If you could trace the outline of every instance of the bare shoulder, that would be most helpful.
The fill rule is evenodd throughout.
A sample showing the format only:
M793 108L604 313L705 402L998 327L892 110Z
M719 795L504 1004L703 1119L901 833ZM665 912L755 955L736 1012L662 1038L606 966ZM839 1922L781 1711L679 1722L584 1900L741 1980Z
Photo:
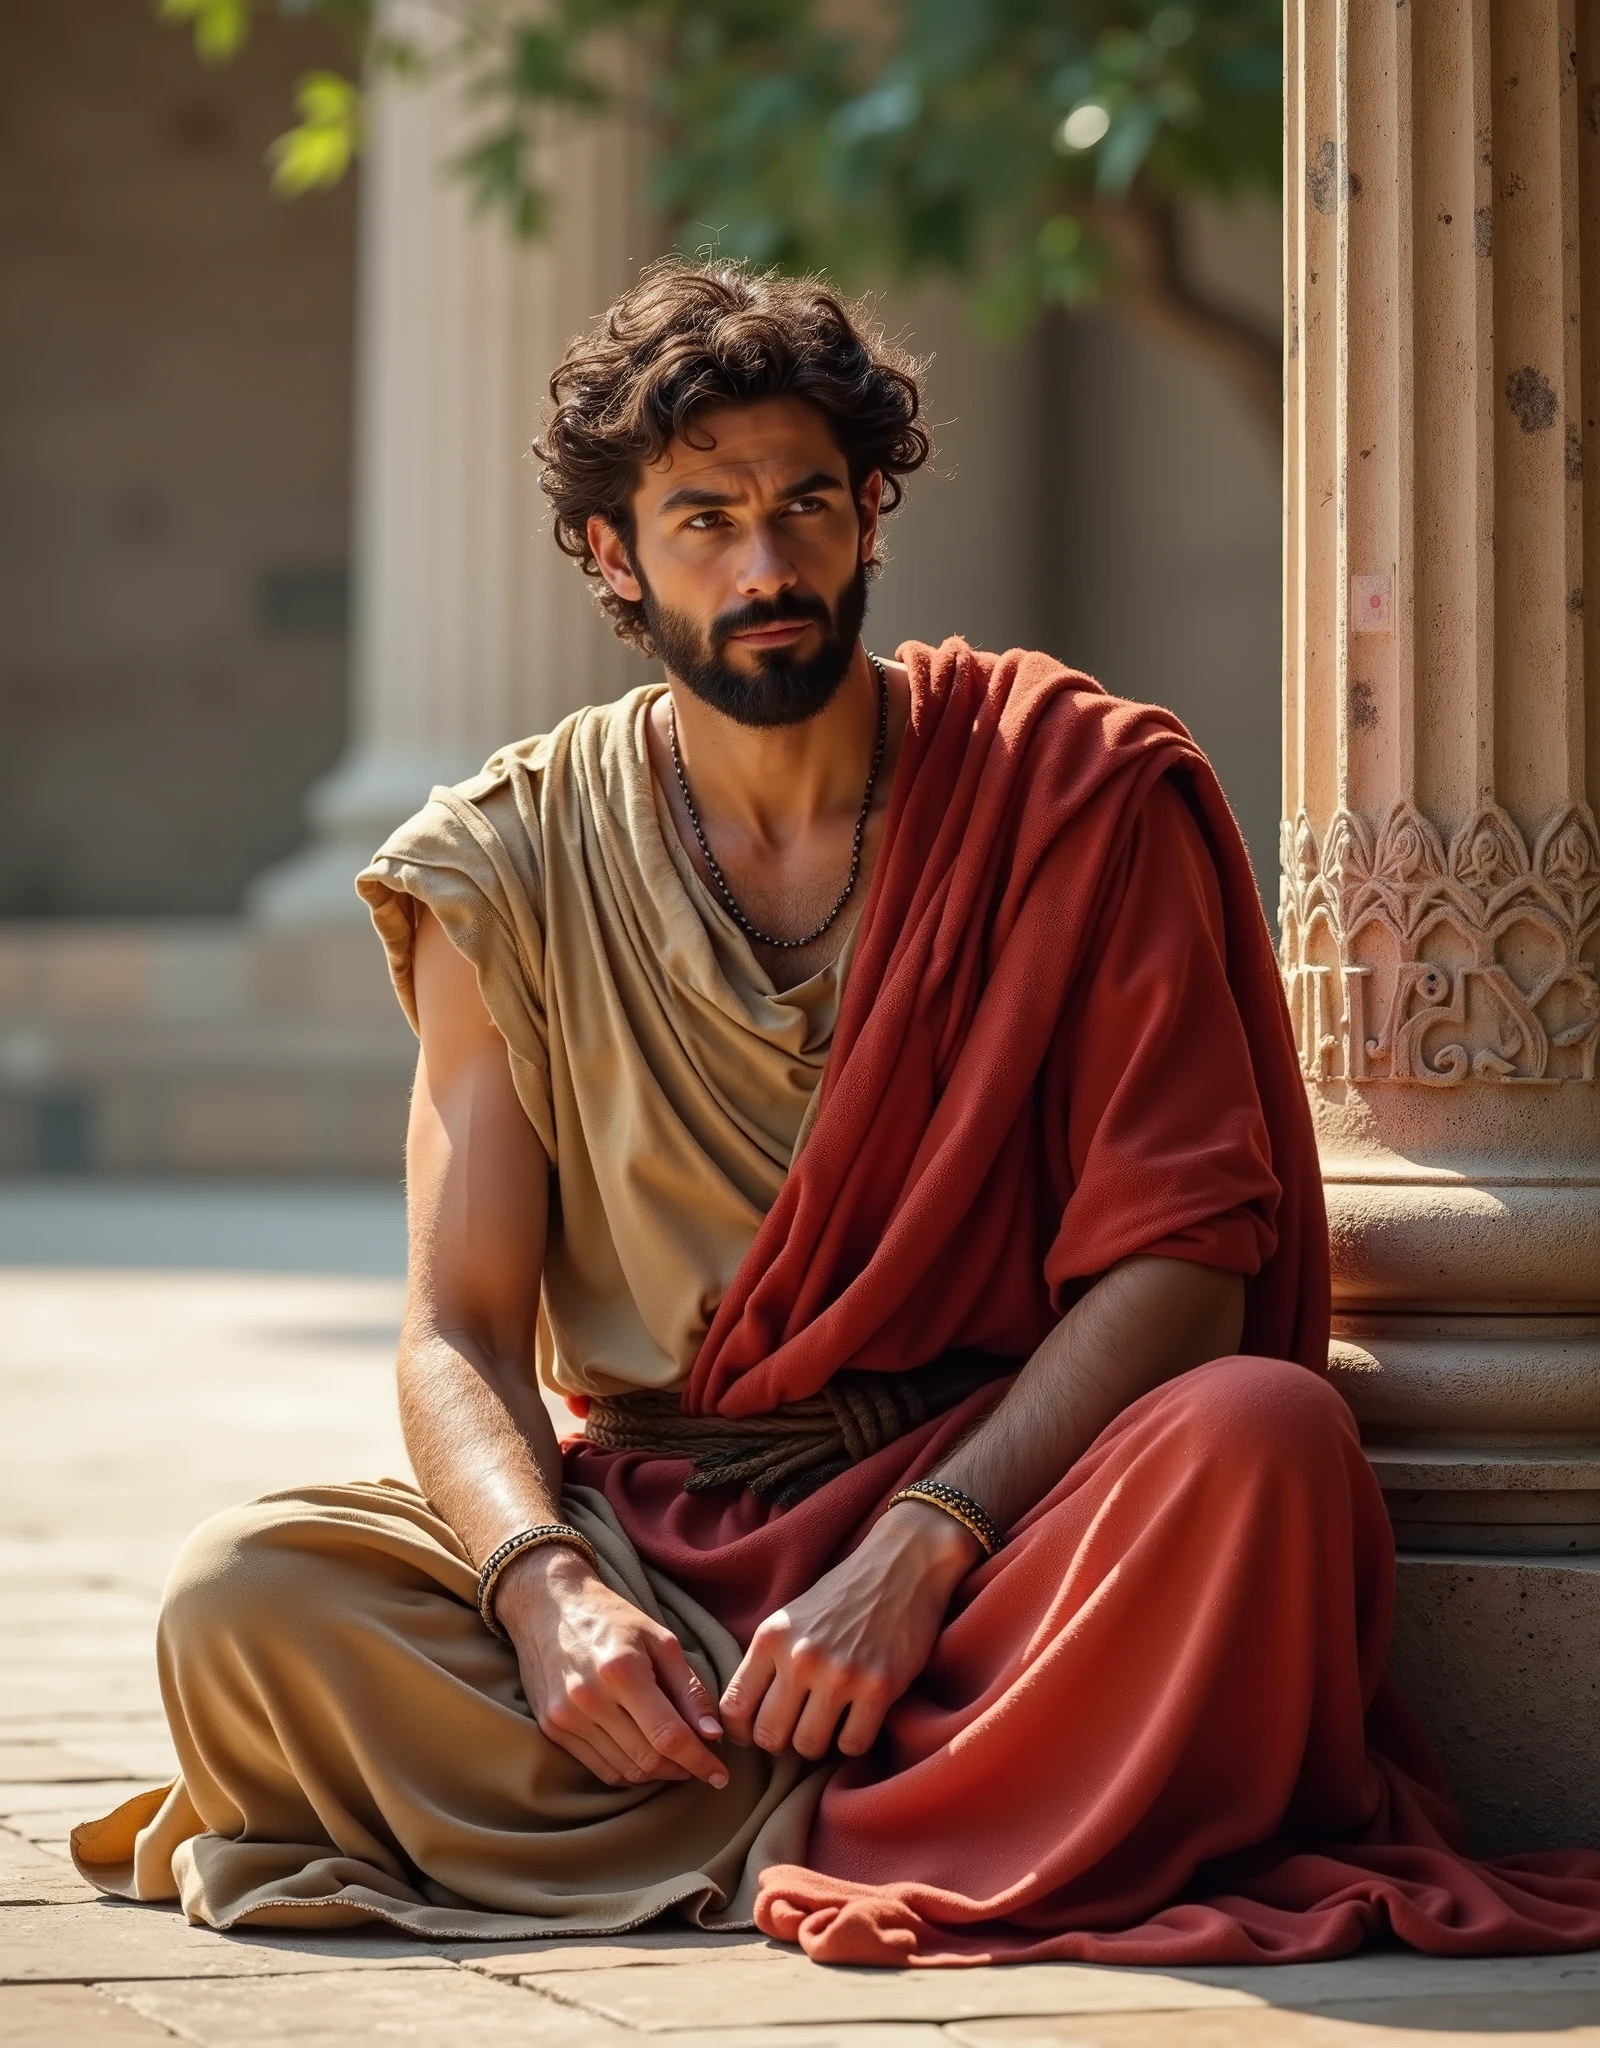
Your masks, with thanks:
M431 1066L450 1066L481 1051L487 1042L501 1040L484 1002L474 965L454 946L439 919L424 904L417 904L412 973L423 1052Z

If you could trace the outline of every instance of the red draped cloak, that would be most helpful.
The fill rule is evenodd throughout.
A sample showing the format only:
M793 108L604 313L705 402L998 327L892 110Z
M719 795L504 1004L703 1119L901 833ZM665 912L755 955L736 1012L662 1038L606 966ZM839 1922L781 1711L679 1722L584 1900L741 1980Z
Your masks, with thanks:
M1185 1375L1129 1407L959 1590L924 1674L892 1711L873 1753L840 1766L823 1794L805 1867L765 1873L760 1924L826 1961L928 1964L1055 1958L1161 1964L1333 1957L1384 1931L1433 1954L1524 1952L1600 1946L1600 1855L1574 1851L1475 1864L1460 1855L1451 1797L1423 1737L1384 1672L1394 1579L1389 1522L1347 1410L1325 1382L1329 1303L1326 1233L1311 1122L1269 940L1240 836L1210 766L1174 717L1118 700L1041 654L982 655L956 642L906 646L912 713L812 1133L709 1329L685 1397L691 1411L745 1416L815 1392L839 1367L899 1372L960 1346L1020 1362L1095 1276L1134 1252L1182 1257L1246 1276L1245 1355ZM854 1546L897 1487L936 1464L999 1392L996 1386L902 1438L785 1511L733 1489L687 1495L681 1460L570 1446L568 1477L603 1489L641 1553L713 1610L740 1639Z

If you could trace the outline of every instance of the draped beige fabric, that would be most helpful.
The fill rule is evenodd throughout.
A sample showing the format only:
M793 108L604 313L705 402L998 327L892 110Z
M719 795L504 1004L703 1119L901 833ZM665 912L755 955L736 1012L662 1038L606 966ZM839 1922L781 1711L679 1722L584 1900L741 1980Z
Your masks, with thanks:
M472 1599L476 1573L456 1537L409 1485L388 1481L316 1487L274 1496L212 1518L186 1544L167 1591L157 1644L162 1684L182 1777L73 1832L77 1868L103 1890L144 1901L179 1898L189 1918L212 1925L356 1926L384 1920L426 1938L503 1939L627 1930L665 1912L705 1926L749 1925L759 1871L800 1857L826 1770L726 1745L730 1784L719 1793L697 1781L610 1789L543 1734L526 1710L512 1650L483 1627ZM642 1563L598 1493L571 1488L563 1510L596 1544L606 1583L674 1630L705 1684L719 1693L739 1661L736 1641L707 1612Z
M162 1686L183 1776L74 1832L77 1867L102 1889L139 1900L180 1898L189 1917L212 1924L358 1924L378 1917L428 1937L497 1938L623 1930L670 1910L702 1924L748 1925L760 1869L801 1856L823 1776L796 1759L729 1747L730 1785L719 1793L696 1782L609 1789L540 1732L524 1703L514 1655L477 1618L473 1562L413 1487L389 1481L308 1487L216 1516L185 1545L166 1592L159 1641ZM645 744L650 687L501 752L471 783L443 791L390 839L360 880L413 1026L411 959L417 903L427 904L469 961L508 1049L518 1095L554 1166L540 1373L554 1389L586 1394L680 1381L800 1142L831 1040L847 960L780 994L693 870L659 794ZM739 1646L709 1613L643 1564L600 1495L572 1488L563 1511L595 1541L608 1583L673 1628L714 1695L737 1668Z
M554 1165L555 1189L544 1278L544 1306L554 1346L541 1346L540 1377L558 1391L597 1394L675 1385L686 1377L714 1312L785 1177L823 1070L850 953L794 989L777 992L737 927L700 882L665 809L647 754L646 719L659 684L567 718L553 733L502 750L472 782L442 790L387 842L357 882L387 947L397 994L415 1026L411 963L417 903L429 907L475 969L488 1011L507 1043L518 1094Z

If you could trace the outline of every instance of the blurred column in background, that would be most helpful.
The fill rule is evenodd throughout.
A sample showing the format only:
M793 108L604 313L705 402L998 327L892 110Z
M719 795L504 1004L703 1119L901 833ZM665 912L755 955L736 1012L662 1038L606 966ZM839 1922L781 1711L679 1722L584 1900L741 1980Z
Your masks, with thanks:
M1513 1849L1600 1835L1600 1237L1600 849L1593 808L1600 780L1600 62L1597 0L1291 0L1287 188L1288 413L1283 928L1288 989L1320 1135L1335 1255L1335 1366L1383 1482L1403 1555L1396 1667L1447 1753L1479 1844Z
M477 221L453 168L470 116L439 95L397 85L378 109L373 149L351 188L286 205L269 195L262 159L304 70L344 58L327 29L260 10L242 62L211 72L140 0L14 0L0 11L0 1112L0 1172L395 1173L415 1052L350 883L375 846L440 781L471 773L493 749L653 673L613 639L549 537L528 447L560 349L661 246L639 209L636 143L614 129L571 125L551 141L551 239L517 245L500 215ZM1110 309L1007 347L980 341L957 286L886 292L885 321L928 358L927 400L941 455L888 528L888 568L872 594L870 644L962 633L979 645L1038 644L1096 672L1111 690L1173 704L1213 753L1264 875L1275 810L1278 482L1267 437L1214 371ZM1195 209L1190 254L1210 290L1270 321L1277 276L1272 208L1231 216ZM353 586L354 642L346 663L346 580Z
M380 87L362 179L359 255L352 732L345 759L308 797L313 845L258 879L246 899L252 913L277 928L367 922L351 881L389 831L423 803L432 785L465 779L506 739L547 728L579 705L616 696L643 676L591 604L588 588L551 545L528 443L565 342L631 280L648 254L636 141L624 122L575 123L550 140L551 232L533 243L514 239L500 213L475 212L465 180L450 174L451 159L466 146L470 117L453 76L432 87Z

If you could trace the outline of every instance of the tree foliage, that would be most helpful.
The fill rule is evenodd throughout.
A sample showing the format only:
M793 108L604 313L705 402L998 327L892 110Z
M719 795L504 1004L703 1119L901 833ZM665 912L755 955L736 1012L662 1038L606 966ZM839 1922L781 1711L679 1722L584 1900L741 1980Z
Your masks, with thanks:
M483 205L499 210L519 233L539 233L549 213L537 142L552 112L634 111L649 126L655 200L676 242L794 268L822 267L844 280L941 272L960 278L987 330L1015 335L1052 304L1081 305L1112 289L1214 355L1276 408L1276 341L1206 301L1187 277L1176 227L1176 203L1187 196L1277 188L1280 162L1280 0L882 0L849 8L843 0L407 0L403 13L374 0L156 0L163 18L189 23L202 59L223 62L246 44L254 8L332 20L350 32L351 77L321 72L301 81L297 122L274 148L274 181L290 193L337 181L360 143L361 103L355 80L386 69L447 75L473 106L477 129L458 166ZM646 84L633 104L611 61L620 35L644 43Z

